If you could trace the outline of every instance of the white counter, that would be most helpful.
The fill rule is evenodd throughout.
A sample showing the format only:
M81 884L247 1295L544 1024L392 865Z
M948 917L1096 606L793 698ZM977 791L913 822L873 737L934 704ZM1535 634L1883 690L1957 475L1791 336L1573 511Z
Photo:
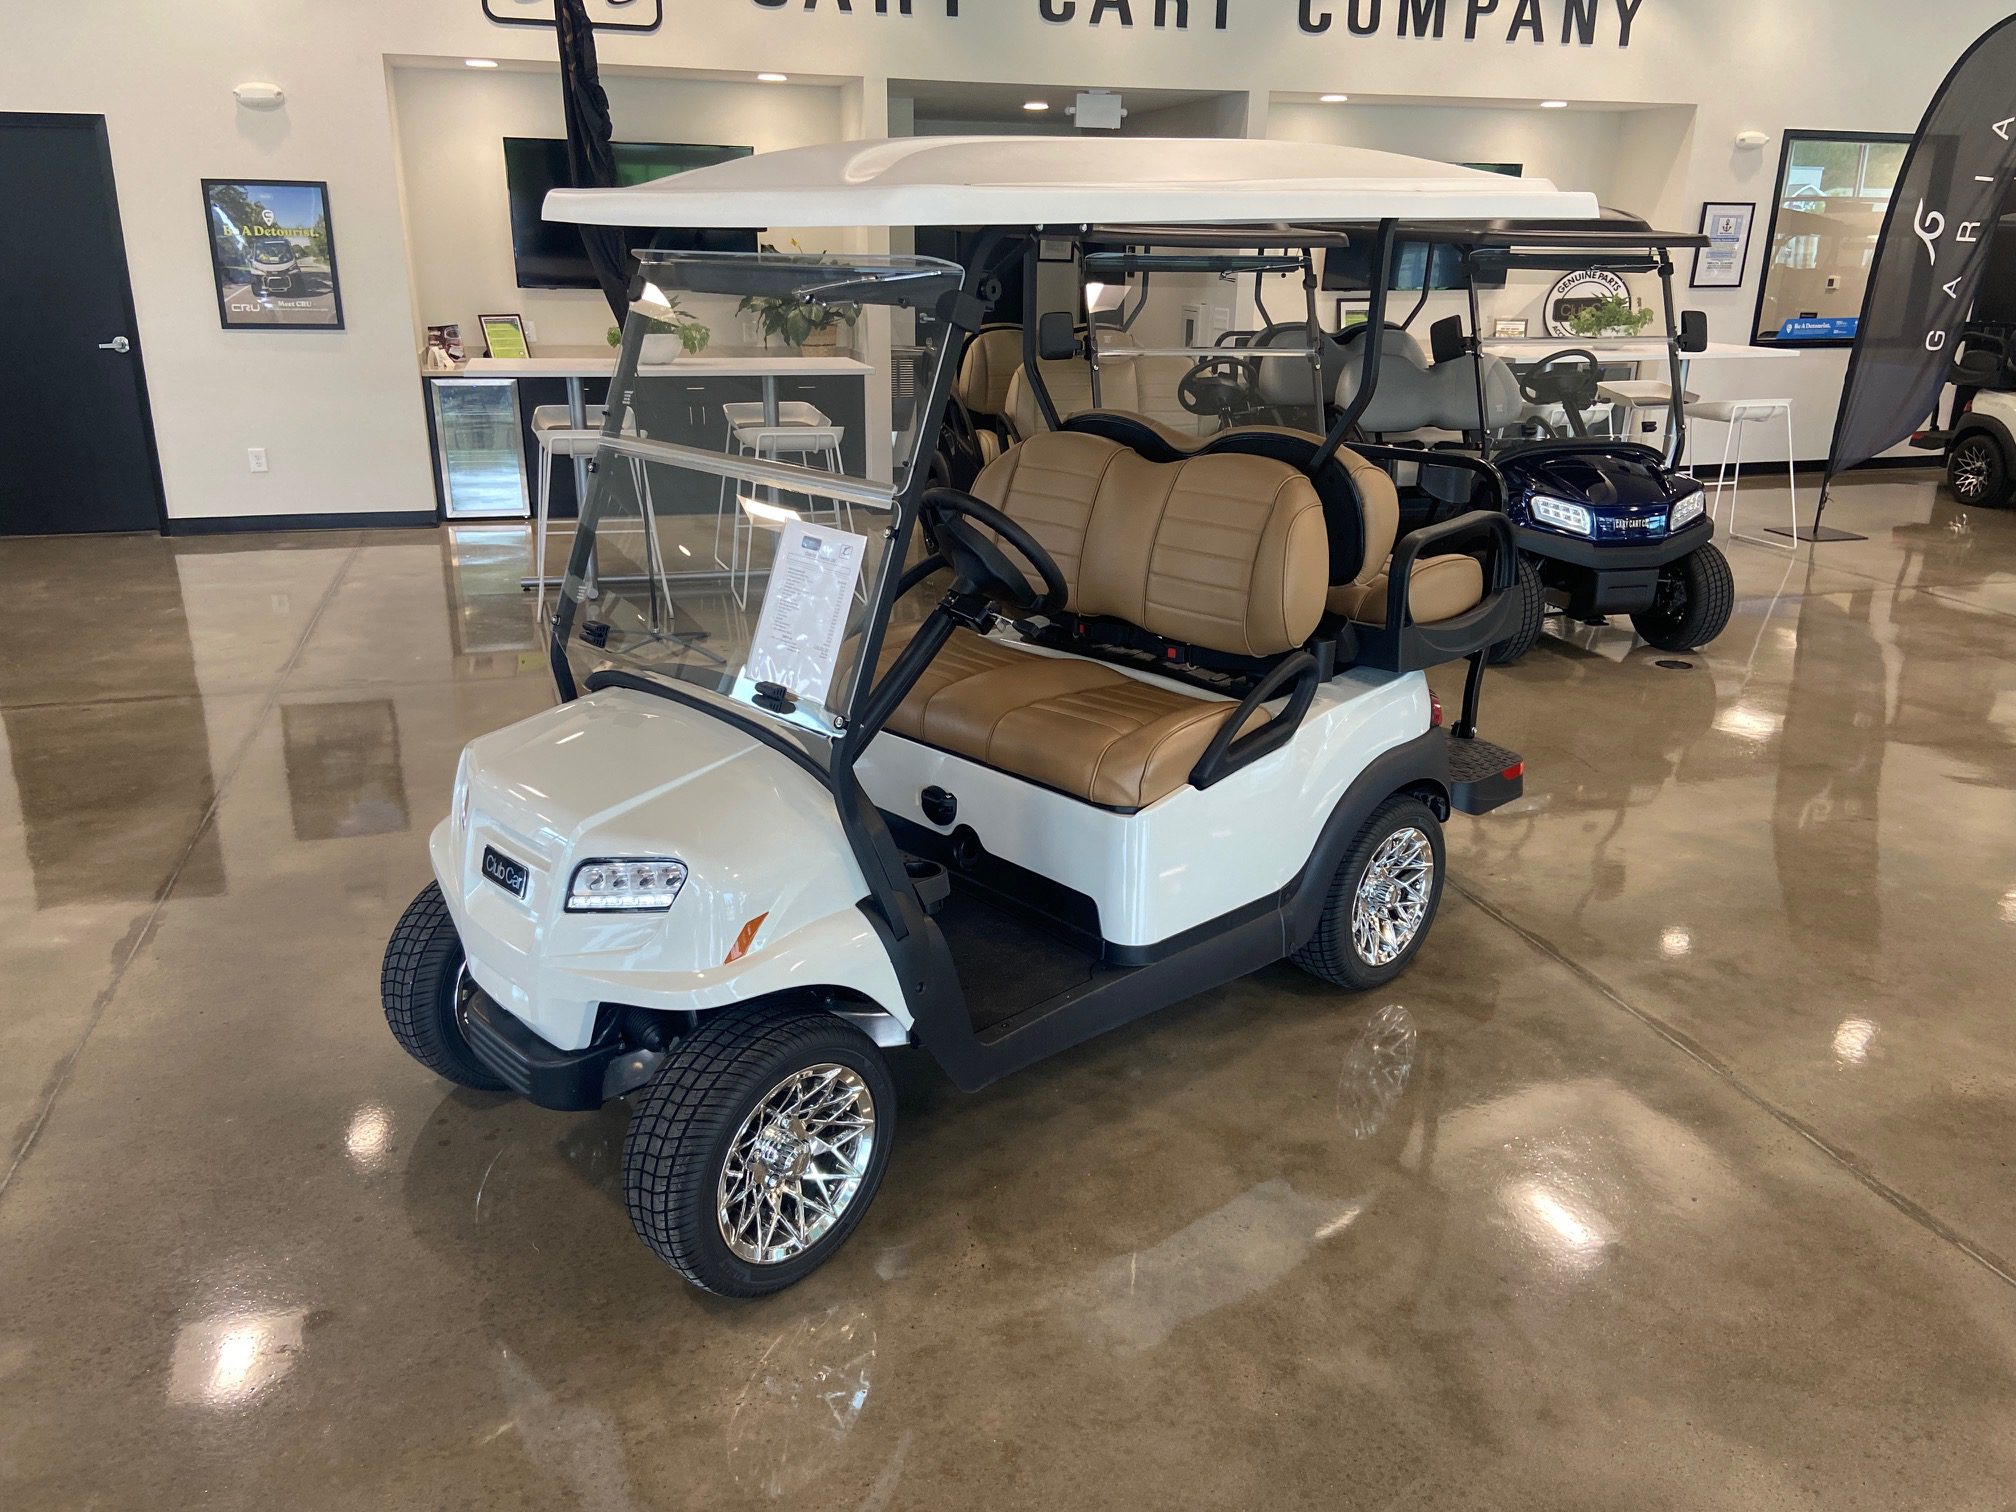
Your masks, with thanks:
M1588 350L1606 362L1624 363L1665 362L1669 349L1663 340L1647 338L1580 339L1544 337L1486 338L1481 345L1487 353L1512 361L1537 361L1552 352L1566 350ZM1711 342L1701 352L1680 353L1682 362L1748 359L1787 359L1800 357L1800 351Z
M846 352L806 353L784 349L710 347L699 354L641 363L638 371L655 375L680 375L701 378L730 377L787 378L864 375L871 370L869 363ZM606 379L614 375L618 354L615 348L553 346L527 358L474 357L452 372L445 370L427 372L429 377Z

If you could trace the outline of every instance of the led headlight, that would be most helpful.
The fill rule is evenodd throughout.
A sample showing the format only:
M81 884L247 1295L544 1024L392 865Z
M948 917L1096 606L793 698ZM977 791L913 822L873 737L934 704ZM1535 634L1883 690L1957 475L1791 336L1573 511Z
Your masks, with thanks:
M604 859L585 862L575 868L565 908L570 912L641 911L665 911L673 905L687 877L687 868L682 861L668 858L645 859Z
M1557 529L1584 536L1592 535L1594 519L1589 509L1581 505L1543 495L1534 495L1528 507L1536 520Z
M1678 501L1672 506L1669 519L1669 530L1675 531L1695 520L1704 512L1704 493L1698 490L1696 492Z

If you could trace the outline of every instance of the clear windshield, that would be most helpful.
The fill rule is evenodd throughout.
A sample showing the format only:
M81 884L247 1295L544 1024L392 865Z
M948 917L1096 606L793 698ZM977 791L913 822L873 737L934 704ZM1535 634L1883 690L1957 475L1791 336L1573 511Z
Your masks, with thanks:
M1135 412L1180 435L1203 437L1242 424L1280 426L1321 435L1328 427L1323 414L1330 380L1324 369L1327 347L1314 301L1315 270L1302 250L1191 249L1144 247L1091 249L1084 258L1085 306L1094 314L1091 373L1075 386L1066 375L1050 384L1061 417L1091 407Z
M645 253L642 292L626 319L618 367L554 627L578 683L605 666L698 684L812 733L836 734L859 682L862 638L890 570L899 496L916 468L927 468L938 417L926 412L943 356L945 303L960 290L960 269L932 259L857 256Z

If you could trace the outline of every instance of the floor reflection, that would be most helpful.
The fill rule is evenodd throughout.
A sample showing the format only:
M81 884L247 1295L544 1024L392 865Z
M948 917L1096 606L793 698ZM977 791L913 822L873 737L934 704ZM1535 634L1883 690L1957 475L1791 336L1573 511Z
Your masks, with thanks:
M397 718L391 699L383 698L332 703L290 703L280 707L287 782L294 835L299 840L317 840L403 832L410 828Z

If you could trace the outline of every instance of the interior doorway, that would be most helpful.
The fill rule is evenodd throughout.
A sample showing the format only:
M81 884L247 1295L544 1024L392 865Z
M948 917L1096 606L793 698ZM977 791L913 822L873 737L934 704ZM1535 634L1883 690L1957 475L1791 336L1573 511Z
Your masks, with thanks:
M104 117L100 115L0 113L0 264L0 348L8 357L0 367L0 535L161 531L165 512Z

